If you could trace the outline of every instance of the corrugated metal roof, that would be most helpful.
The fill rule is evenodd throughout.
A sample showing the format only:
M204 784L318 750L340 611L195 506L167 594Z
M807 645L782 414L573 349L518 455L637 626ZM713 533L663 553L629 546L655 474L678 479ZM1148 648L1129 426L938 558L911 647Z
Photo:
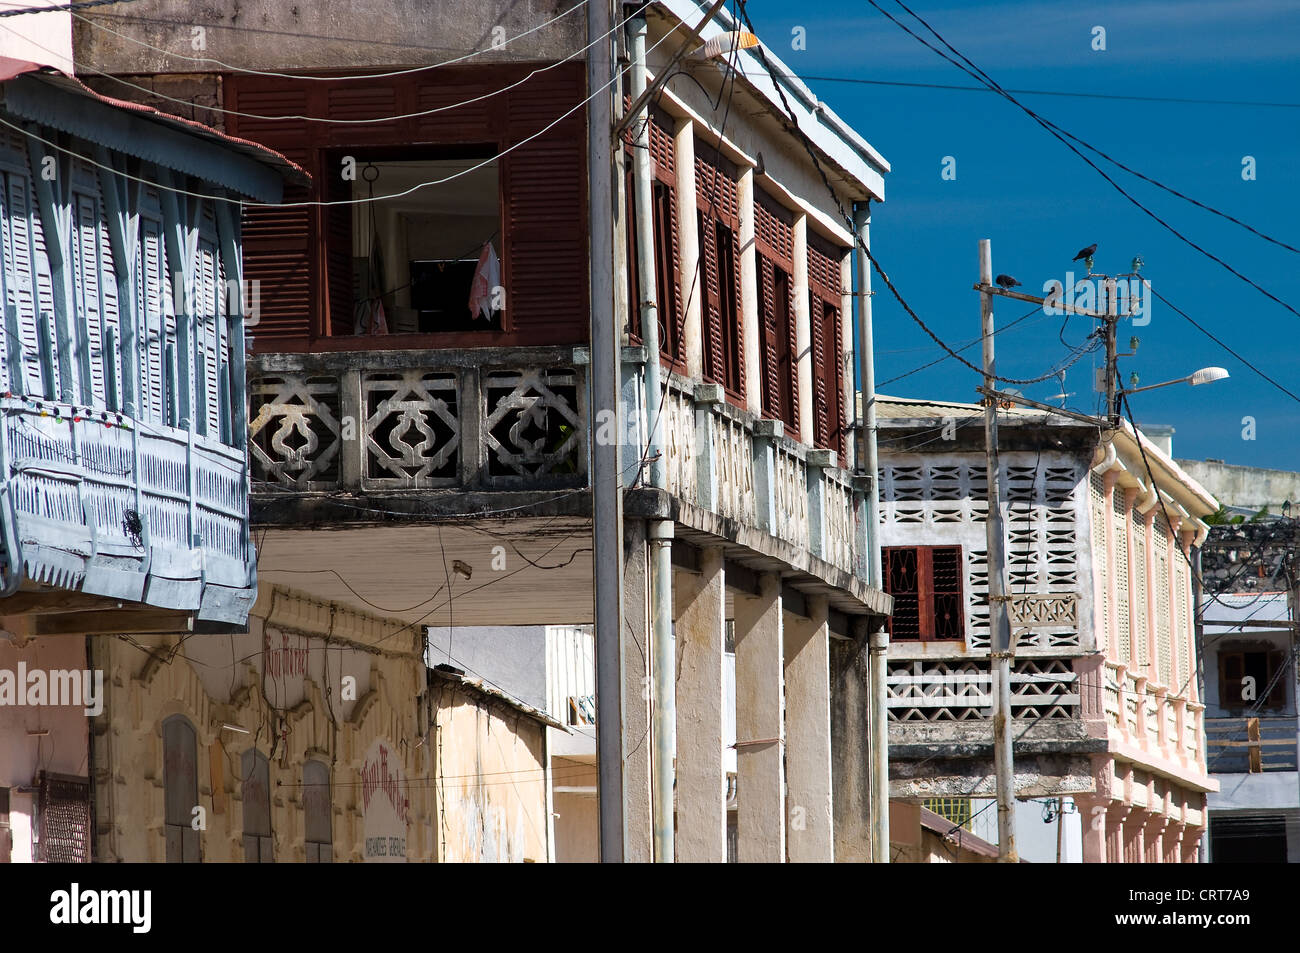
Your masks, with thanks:
M878 420L940 419L946 417L951 417L956 419L982 417L985 411L980 404L936 401L919 398L907 398L876 395L876 412ZM1048 412L1030 408L1015 407L1000 410L999 417L1047 418L1055 416Z
M440 666L429 669L429 677L455 684L512 708L545 725L569 733L570 729L547 713L527 704L497 688L489 686L479 679L473 679L461 672L445 666Z

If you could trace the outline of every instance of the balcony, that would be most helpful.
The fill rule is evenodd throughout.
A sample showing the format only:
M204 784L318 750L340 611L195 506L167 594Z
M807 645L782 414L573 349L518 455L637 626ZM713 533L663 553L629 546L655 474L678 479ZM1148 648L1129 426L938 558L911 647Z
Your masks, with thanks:
M114 601L142 603L154 608L196 613L201 620L241 624L255 595L252 548L246 526L247 500L243 452L187 430L134 421L120 414L32 398L0 397L4 423L0 471L11 475L3 494L4 546L24 572L12 580L15 591L4 603L5 614L58 608L58 615L40 615L35 634L87 629L86 617L68 610L113 606ZM119 615L118 628L147 620ZM175 628L176 618L156 620Z
M1253 774L1275 772L1293 772L1297 770L1297 718L1293 715L1281 717L1254 717L1212 718L1204 720L1209 758L1209 770L1216 774Z
M668 491L679 500L736 523L755 528L783 542L802 549L838 569L865 578L864 482L856 482L852 473L837 466L837 455L833 450L811 448L784 435L782 422L759 418L726 402L721 385L693 381L671 373L663 386L663 437ZM640 379L639 347L625 351L624 378Z
M397 506L406 491L421 491L418 501L449 511L494 508L479 493L547 494L566 499L589 486L588 350L574 347L484 348L436 350L258 354L249 359L250 453L256 511L265 516L276 500L348 494L385 495ZM668 492L680 501L809 553L840 571L865 576L861 489L849 472L836 466L835 452L809 448L783 435L781 422L759 419L724 402L721 388L673 375L668 381L663 411ZM631 409L623 452L625 485L636 483L635 464L645 432L640 348L628 348L624 360L624 394ZM271 520L289 521L286 510Z
M308 493L466 490L531 491L581 488L587 485L587 430L585 350L552 347L343 352L315 354L264 354L250 359L250 451L255 491L267 495L285 491Z

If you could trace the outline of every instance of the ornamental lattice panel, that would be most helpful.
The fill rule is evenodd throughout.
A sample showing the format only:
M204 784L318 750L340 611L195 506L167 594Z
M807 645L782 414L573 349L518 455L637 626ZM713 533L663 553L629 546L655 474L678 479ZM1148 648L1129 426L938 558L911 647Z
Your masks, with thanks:
M485 372L483 388L486 411L483 433L487 451L487 473L490 481L501 485L538 484L543 481L575 486L585 473L586 463L583 439L585 393L579 386L581 379L575 371L564 368L525 368Z
M1028 596L1025 619L1036 624L1017 627L1020 647L1077 648L1080 644L1077 602L1080 583L1078 560L1079 535L1076 495L1080 490L1082 473L1077 465L1066 461L1050 462L1023 455L1005 466L1008 594L1013 597ZM883 532L889 545L942 545L961 540L966 581L966 644L979 650L989 646L988 571L984 532L988 509L988 476L982 458L971 455L936 463L910 461L886 464L879 470Z
M963 660L897 660L889 663L886 681L888 719L899 722L924 722L989 721L993 713L993 676L988 658ZM1079 718L1078 678L1067 661L1058 659L1023 659L1013 662L1010 689L1012 718L1057 721Z
M366 373L362 376L361 393L365 427L363 486L370 488L416 489L455 485L458 481L460 435L458 374L453 371L408 370Z
M334 375L285 374L255 378L250 381L250 454L254 480L302 490L325 490L338 488L341 441L339 378Z
M1115 538L1115 615L1117 626L1119 660L1128 665L1133 658L1129 598L1129 559L1127 522L1128 510L1124 501L1124 492L1117 489L1112 494L1113 530Z
M1156 571L1156 614L1153 621L1156 628L1157 654L1157 669L1160 682L1167 687L1173 684L1172 627L1170 596L1170 563L1169 528L1163 514L1157 513L1153 531L1154 558Z
M1134 624L1132 633L1133 645L1132 659L1135 665L1142 666L1150 664L1148 639L1149 629L1148 594L1150 581L1147 572L1148 534L1145 520L1135 507L1130 514L1133 545L1131 556L1133 583L1131 595Z

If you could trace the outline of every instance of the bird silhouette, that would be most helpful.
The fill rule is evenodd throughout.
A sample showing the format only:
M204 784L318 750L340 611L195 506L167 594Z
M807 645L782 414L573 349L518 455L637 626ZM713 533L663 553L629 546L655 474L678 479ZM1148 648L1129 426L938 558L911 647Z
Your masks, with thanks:
M1071 261L1077 261L1089 259L1094 255L1097 249L1098 245L1095 243L1078 252Z
M995 279L995 283L1004 289L1012 289L1010 288L1021 286L1021 283L1011 276L1004 274L999 274Z

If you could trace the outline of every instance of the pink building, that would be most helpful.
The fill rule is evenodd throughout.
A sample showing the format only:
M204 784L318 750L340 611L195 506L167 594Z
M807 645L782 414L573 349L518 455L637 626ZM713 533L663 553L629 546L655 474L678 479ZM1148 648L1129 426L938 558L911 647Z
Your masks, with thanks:
M1206 770L1203 710L1197 679L1191 558L1208 531L1203 519L1218 508L1215 500L1150 441L1126 428L1099 436L1097 428L1039 411L1014 409L1001 413L1002 506L1006 530L1007 580L1015 645L1011 691L1017 798L1071 801L1079 816L1071 827L1069 855L1086 861L1195 862L1206 825L1205 794L1218 788ZM994 792L986 528L988 501L982 408L976 405L890 398L878 400L882 559L886 586L893 596L888 683L891 798L970 818Z

